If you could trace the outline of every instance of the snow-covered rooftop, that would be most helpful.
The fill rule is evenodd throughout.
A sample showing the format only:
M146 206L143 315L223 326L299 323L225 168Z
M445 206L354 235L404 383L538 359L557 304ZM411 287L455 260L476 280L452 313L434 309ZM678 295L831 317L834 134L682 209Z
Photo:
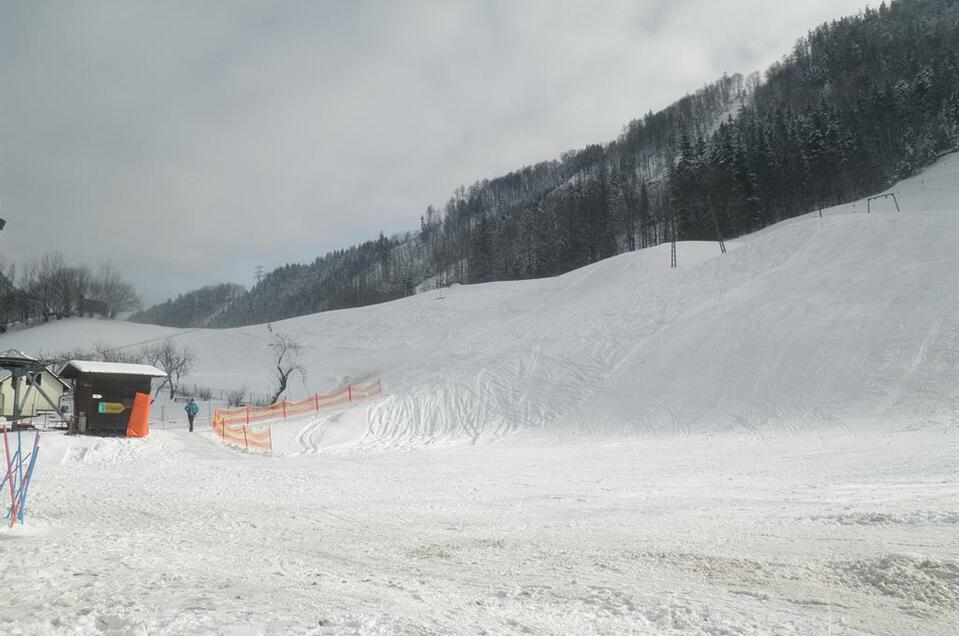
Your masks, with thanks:
M37 358L27 355L23 351L12 348L0 353L0 360L17 361L23 361L36 362Z
M71 360L65 366L61 372L62 377L73 377L71 369L78 373L130 375L136 375L156 377L167 377L166 373L152 365L79 360Z

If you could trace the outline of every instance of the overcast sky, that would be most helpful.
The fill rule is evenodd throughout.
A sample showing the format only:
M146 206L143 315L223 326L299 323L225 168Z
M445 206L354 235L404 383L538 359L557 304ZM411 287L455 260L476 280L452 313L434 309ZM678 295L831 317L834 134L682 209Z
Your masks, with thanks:
M592 143L614 140L628 121L665 106L724 73L760 71L790 50L796 39L818 23L860 10L864 0L687 0L321 1L49 2L0 0L0 216L9 222L0 236L0 253L18 262L58 249L71 262L95 265L110 258L151 304L202 285L228 281L251 284L254 267L308 261L326 252L386 233L415 229L427 203L442 204L454 189Z

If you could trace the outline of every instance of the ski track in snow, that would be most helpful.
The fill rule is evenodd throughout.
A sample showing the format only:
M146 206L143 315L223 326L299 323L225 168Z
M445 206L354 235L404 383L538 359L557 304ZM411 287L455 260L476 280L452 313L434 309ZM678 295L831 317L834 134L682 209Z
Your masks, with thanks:
M208 430L185 433L178 405L157 404L164 423L140 440L45 436L25 527L0 530L0 634L476 634L636 633L689 634L952 634L959 617L959 209L959 155L950 155L921 175L894 187L904 212L864 214L862 202L783 222L732 242L723 257L712 243L680 243L678 270L668 270L668 245L627 254L551 279L451 287L380 305L278 321L271 328L302 340L308 376L289 398L382 378L386 393L371 400L273 425L274 456L226 447ZM264 391L270 383L269 330L263 325L224 330L183 330L102 320L70 319L0 336L0 347L47 353L104 343L117 346L173 335L196 352L197 368L187 382Z

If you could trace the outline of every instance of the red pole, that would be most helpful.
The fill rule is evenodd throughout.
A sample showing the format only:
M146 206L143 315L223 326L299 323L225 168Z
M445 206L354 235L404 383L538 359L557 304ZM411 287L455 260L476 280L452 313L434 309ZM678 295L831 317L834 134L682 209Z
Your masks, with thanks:
M287 402L284 398L283 404L282 402L283 415L284 419L287 419Z
M318 413L319 407L319 394L314 394L315 408L315 409Z
M16 503L14 489L12 464L7 433L7 428L2 427L6 457L7 469L7 480L9 484L11 501L11 526L12 528L14 518L16 520Z
M352 394L351 385L348 384L348 393L349 401L352 402Z
M247 449L249 449L248 441L247 436L247 428L245 425L243 428L244 440L244 444Z
M250 408L248 405L246 408L246 424L248 425L250 421Z

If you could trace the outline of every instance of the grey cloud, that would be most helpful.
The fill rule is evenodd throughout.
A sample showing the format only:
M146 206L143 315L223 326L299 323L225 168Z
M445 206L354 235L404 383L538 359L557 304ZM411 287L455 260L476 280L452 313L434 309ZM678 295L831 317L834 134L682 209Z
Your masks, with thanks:
M152 301L214 281L249 282L254 266L304 260L370 237L380 227L388 232L412 229L427 203L442 203L454 188L590 143L612 140L629 120L666 104L723 73L759 70L788 50L796 38L818 22L857 10L859 1L762 2L560 1L518 2L158 2L40 3L0 2L0 214L10 222L0 237L0 251L18 261L57 248L70 260L94 264L109 256Z

